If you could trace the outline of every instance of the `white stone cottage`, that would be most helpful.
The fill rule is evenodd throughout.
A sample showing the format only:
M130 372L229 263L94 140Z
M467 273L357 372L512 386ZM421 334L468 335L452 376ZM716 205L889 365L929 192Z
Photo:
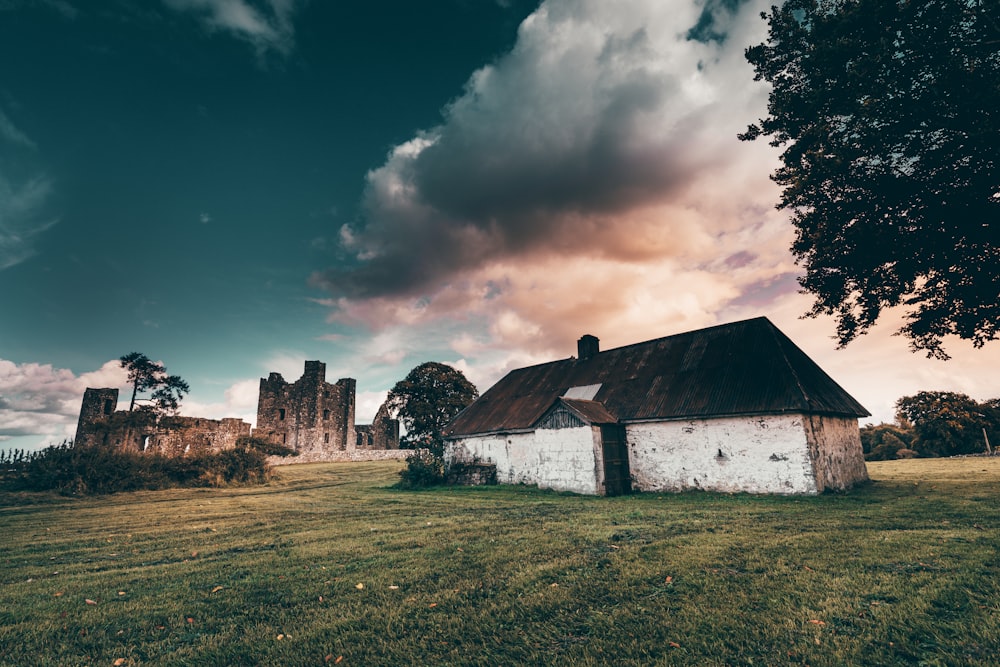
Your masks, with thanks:
M676 491L695 489L729 492L809 494L846 489L867 479L857 420L870 414L767 319L763 316L600 352L597 337L580 338L578 356L512 371L454 419L446 431L445 463L480 461L496 465L498 482L529 484L586 494L616 495L633 491Z

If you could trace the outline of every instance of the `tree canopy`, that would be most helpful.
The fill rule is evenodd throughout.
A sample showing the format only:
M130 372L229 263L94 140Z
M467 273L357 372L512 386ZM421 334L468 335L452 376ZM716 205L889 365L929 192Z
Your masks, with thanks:
M797 235L791 250L806 273L798 281L816 299L808 315L834 314L841 346L867 331L887 308L904 305L907 320L899 332L909 339L912 350L947 359L941 338L955 334L979 347L998 336L1000 314L1000 170L1000 4L992 0L789 0L761 16L770 24L767 42L746 49L746 57L756 70L755 79L772 83L767 116L739 136L746 141L769 135L772 146L784 146L780 166L771 178L784 188L778 208L790 210Z
M403 447L414 448L426 447L439 456L443 449L442 433L445 426L478 397L478 389L466 379L462 372L448 365L436 362L426 362L412 369L404 379L397 382L388 395L387 402L388 408L397 414L406 431L400 442Z
M161 363L152 361L145 355L137 352L132 352L120 357L120 365L127 371L129 383L133 388L129 412L135 411L137 401L146 401L138 408L171 414L178 412L180 400L190 391L189 385L180 376L167 374L165 366ZM146 392L151 392L149 399L143 399L138 396Z
M913 432L912 447L924 456L946 456L984 452L986 448L983 433L984 429L996 441L1000 435L1000 412L997 408L998 400L994 399L981 403L962 393L935 391L923 391L914 395L900 398L896 404L898 422L904 427L911 427Z

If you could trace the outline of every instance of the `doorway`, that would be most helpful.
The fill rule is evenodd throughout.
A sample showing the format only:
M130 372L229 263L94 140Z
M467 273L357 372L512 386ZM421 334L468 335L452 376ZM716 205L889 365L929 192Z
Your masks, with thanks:
M631 492L631 480L627 448L625 440L625 429L623 425L617 424L605 424L600 426L601 432L605 485L605 496L612 496L624 495Z

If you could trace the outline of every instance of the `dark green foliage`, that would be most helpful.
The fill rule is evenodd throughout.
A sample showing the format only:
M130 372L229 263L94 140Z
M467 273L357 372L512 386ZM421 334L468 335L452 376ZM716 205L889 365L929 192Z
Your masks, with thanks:
M224 486L234 484L258 484L267 481L270 473L266 452L247 446L188 457L171 457L139 452L125 452L102 446L77 446L68 441L25 456L13 457L0 467L4 484L14 489L33 491L55 491L64 495L99 495L140 490L150 490L188 486Z
M407 467L400 471L400 481L396 487L407 489L424 488L443 484L445 477L443 461L441 457L426 450L419 450L407 458Z
M866 460L873 461L891 460L899 458L898 451L909 449L914 436L911 428L905 428L897 425L884 423L876 425L866 425L860 429L861 442Z
M784 188L779 207L790 211L797 235L791 250L806 271L799 283L816 298L809 315L836 315L838 339L843 346L870 328L887 307L907 306L907 321L900 331L915 349L943 359L942 338L954 334L979 346L997 338L1000 319L1000 229L1000 4L992 0L789 0L762 16L769 22L768 40L745 51L758 79L772 83L767 116L739 137L749 141L767 134L773 146L783 146L782 165L771 178Z
M467 380L462 372L448 365L435 362L427 362L412 369L405 379L398 382L389 393L387 401L390 410L396 412L407 432L401 439L401 448L426 448L439 457L443 454L443 431L446 425L478 397L478 389Z
M997 399L980 403L964 394L952 392L924 391L915 395L900 398L896 404L900 422L911 424L914 435L911 447L923 456L949 456L984 452L986 448L983 433L984 428L995 440L1000 439L1000 413L995 406Z
M256 450L268 456L278 456L283 457L294 456L298 456L298 452L286 445L262 438L253 436L243 436L238 438L236 444L237 448Z

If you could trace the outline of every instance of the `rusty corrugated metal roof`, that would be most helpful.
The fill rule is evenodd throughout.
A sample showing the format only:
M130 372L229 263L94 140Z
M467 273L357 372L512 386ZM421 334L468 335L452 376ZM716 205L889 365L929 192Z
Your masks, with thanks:
M530 429L569 387L602 384L594 399L622 422L790 412L862 417L870 414L764 316L604 351L587 359L570 358L512 371L461 413L449 426L448 433L454 436Z
M559 401L587 423L592 424L602 424L617 423L618 419L608 411L602 403L592 400L560 398Z

